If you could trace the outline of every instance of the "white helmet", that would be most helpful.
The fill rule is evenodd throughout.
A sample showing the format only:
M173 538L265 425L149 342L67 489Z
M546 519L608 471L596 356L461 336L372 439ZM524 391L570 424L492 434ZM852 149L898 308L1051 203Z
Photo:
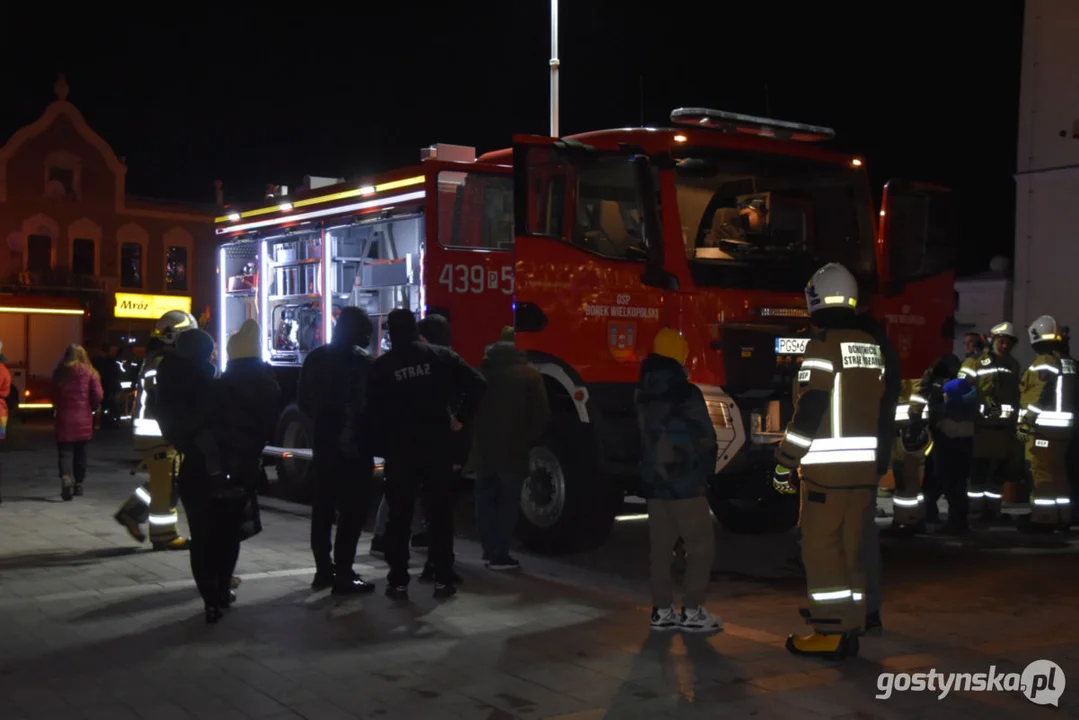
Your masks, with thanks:
M1013 324L1009 322L1003 322L991 328L990 333L990 340L1000 336L1011 337L1013 340L1018 341L1018 335L1017 335Z
M1056 319L1048 315L1039 316L1029 327L1028 332L1031 344L1042 342L1062 341L1062 337Z
M858 287L856 279L843 265L836 263L829 263L814 273L806 287L805 292L807 307L811 313L824 309L837 308L843 308L854 311L858 302Z
M151 337L158 339L168 345L174 344L177 336L184 331L197 328L197 321L193 315L183 311L173 310L165 313L156 323Z

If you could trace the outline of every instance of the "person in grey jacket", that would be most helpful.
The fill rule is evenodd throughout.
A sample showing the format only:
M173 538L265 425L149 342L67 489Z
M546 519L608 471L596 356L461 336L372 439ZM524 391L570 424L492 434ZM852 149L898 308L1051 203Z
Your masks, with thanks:
M486 564L491 570L510 570L519 568L519 562L509 554L511 539L518 517L523 482L529 471L529 452L546 428L550 413L543 379L540 372L528 364L525 354L515 347L513 329L508 327L503 330L500 341L486 348L481 370L489 386L474 418L472 450L469 464L476 474L475 498L477 522Z

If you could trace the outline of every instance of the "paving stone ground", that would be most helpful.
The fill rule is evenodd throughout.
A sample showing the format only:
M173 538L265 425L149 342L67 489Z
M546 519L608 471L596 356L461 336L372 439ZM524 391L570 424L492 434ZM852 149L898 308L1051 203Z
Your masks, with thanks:
M205 625L184 553L155 553L133 542L111 517L136 480L128 475L123 443L106 439L93 449L86 496L69 503L59 501L53 450L44 442L28 442L25 450L0 454L4 502L0 507L0 718L7 720L71 719L104 720L437 718L590 720L602 718L919 718L1076 717L1078 690L1068 687L1057 710L1035 706L1016 693L957 693L939 701L926 693L896 693L888 700L875 699L879 672L1021 670L1033 659L1050 657L1079 685L1079 631L1073 624L1079 604L1074 592L1075 555L1032 557L1025 565L1057 561L1059 591L1024 585L1012 574L993 575L1000 556L981 554L988 569L972 570L969 588L960 577L930 579L890 593L887 635L863 642L863 657L836 666L792 657L782 648L786 633L799 629L795 610L805 602L797 582L778 586L738 580L715 582L712 609L726 618L725 632L711 637L649 633L647 591L642 582L556 559L521 556L527 570L513 576L483 570L474 542L457 543L463 591L450 601L434 601L427 587L414 583L411 604L395 604L381 595L343 601L308 589L312 571L304 516L266 510L265 533L243 545L239 603L218 626ZM357 569L382 584L386 566L362 553Z

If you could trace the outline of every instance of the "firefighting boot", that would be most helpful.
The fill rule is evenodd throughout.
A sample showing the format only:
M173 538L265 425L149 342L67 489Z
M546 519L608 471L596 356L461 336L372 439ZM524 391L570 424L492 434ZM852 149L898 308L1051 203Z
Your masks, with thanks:
M792 654L809 657L815 657L830 660L841 660L851 657L857 657L859 651L858 638L856 634L850 633L828 633L815 632L806 636L789 635L785 646Z
M189 539L185 538L181 536L177 536L171 540L162 542L153 542L153 550L158 551L181 551L189 549Z
M122 509L114 515L114 519L129 532L129 533L137 542L145 542L147 538L134 518L129 515L124 509Z

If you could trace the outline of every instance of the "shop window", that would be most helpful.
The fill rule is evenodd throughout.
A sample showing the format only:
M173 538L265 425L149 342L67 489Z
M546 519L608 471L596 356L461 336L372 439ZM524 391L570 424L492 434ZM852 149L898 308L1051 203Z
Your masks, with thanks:
M26 269L30 272L46 272L52 269L52 238L46 235L32 234L27 239L27 260Z
M76 238L72 240L72 255L71 270L74 275L93 275L96 273L95 262L95 241L91 239L81 238Z
M143 287L143 246L138 243L123 243L121 247L120 260L120 287L140 289Z
M188 251L186 247L180 246L168 246L166 250L166 260L165 275L166 291L188 291L187 271L188 263Z

